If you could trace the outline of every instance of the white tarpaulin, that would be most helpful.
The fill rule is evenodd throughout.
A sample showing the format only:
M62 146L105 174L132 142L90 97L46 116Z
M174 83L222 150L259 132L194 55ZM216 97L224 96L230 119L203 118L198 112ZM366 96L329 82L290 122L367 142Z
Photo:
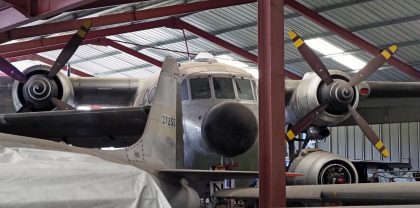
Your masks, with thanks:
M0 207L40 207L44 208L53 207L79 207L77 208L90 207L112 208L119 207L145 207L149 208L156 207L170 207L169 203L149 173L132 166L112 163L93 156L66 152L23 148L5 148L0 146Z

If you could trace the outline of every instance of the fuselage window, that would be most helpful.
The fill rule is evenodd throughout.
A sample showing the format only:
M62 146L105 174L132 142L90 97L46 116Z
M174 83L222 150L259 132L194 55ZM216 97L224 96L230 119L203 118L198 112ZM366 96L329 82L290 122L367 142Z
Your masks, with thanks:
M213 77L213 82L214 88L215 98L222 99L235 99L235 95L232 80L232 78L218 77Z
M233 79L235 80L236 85L239 99L250 100L254 100L251 83L250 80L246 79L238 78Z
M192 99L207 99L211 98L210 87L208 78L192 78L188 81L190 81L191 93Z
M184 79L181 85L181 99L184 100L189 100L188 92L187 81L188 80Z

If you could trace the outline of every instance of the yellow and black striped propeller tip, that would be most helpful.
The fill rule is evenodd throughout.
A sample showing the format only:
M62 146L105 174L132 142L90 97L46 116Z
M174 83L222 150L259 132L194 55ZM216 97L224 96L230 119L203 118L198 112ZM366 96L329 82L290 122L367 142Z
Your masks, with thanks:
M385 157L389 157L389 153L390 154L386 147L384 145L382 141L380 140L374 145L377 150Z
M299 37L297 33L293 31L289 31L288 33L295 47L298 48L304 43L303 39Z
M296 136L294 132L292 130L288 130L290 131L287 131L286 136L286 140L288 141L292 141L295 137Z
M386 59L388 60L397 50L398 49L397 45L392 45L390 46L386 49L381 52L382 56Z

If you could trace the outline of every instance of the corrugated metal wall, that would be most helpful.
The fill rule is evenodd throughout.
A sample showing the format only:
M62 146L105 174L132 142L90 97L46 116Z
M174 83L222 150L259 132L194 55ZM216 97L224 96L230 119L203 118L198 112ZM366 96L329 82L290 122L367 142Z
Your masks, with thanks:
M316 144L316 147L326 151L329 151L343 156L350 159L371 160L377 160L397 162L406 162L411 161L412 167L415 170L420 169L420 153L419 149L420 143L420 122L413 122L409 123L399 123L375 125L371 125L371 126L384 143L390 152L390 158L383 158L364 135L358 126L334 127L330 128L331 134L326 140L327 141Z

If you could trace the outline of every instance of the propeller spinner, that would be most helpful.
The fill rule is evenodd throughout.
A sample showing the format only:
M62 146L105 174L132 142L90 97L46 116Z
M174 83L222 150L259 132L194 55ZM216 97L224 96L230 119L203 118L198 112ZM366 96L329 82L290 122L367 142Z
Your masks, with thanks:
M72 37L63 49L47 74L37 74L28 77L20 71L5 59L0 56L0 71L6 74L23 85L22 89L24 102L21 108L16 112L28 112L37 109L41 109L51 104L61 110L72 110L76 109L62 101L58 97L58 90L56 82L54 78L57 74L65 65L75 52L86 36L92 25L92 21L85 21L84 23Z
M352 77L349 81L340 79L333 79L328 71L319 58L305 43L303 39L294 31L290 31L289 35L295 46L312 69L321 79L325 83L321 85L320 95L319 96L321 104L299 120L291 129L286 132L286 139L292 142L296 134L300 133L310 125L314 121L318 118L320 113L324 111L348 111L357 124L375 147L384 157L389 157L389 152L380 139L370 127L363 117L352 107L351 103L355 98L356 92L353 87L359 84L369 76L379 69L397 50L397 45L392 45L384 50L373 59L363 68Z

